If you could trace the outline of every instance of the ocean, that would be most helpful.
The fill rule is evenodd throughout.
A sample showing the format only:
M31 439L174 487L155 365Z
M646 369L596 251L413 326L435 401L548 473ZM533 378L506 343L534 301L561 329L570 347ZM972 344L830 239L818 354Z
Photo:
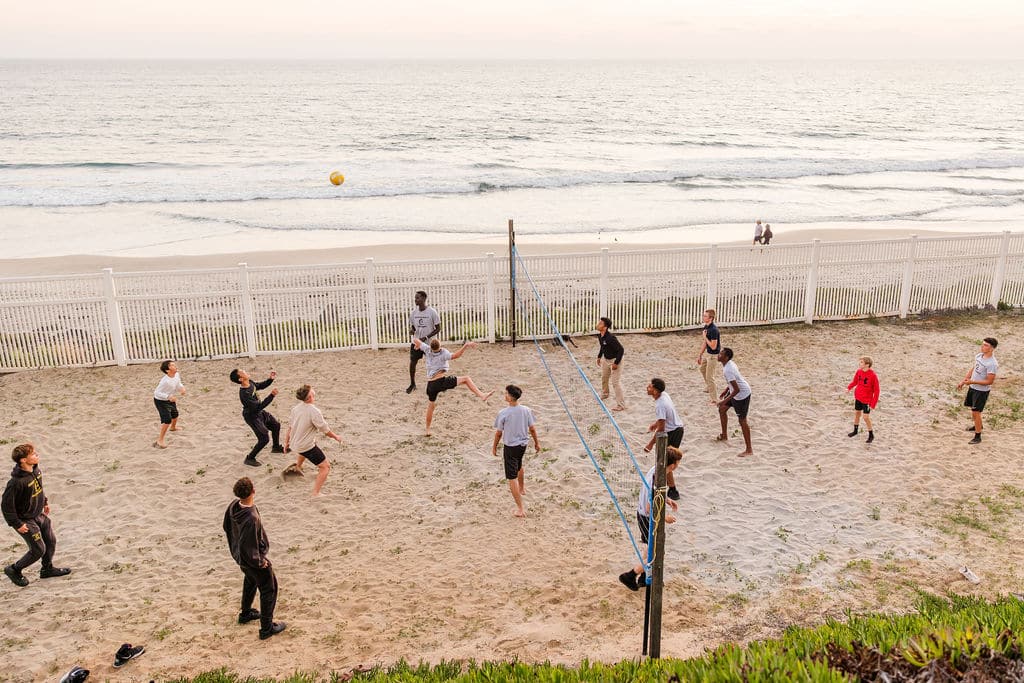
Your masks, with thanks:
M0 231L7 258L76 254L149 255L296 248L410 241L442 243L501 237L512 217L522 240L538 236L588 242L609 235L708 241L745 238L758 217L780 231L840 223L876 228L898 225L950 231L1024 230L1024 64L1017 62L381 62L0 61ZM332 170L347 176L341 187L328 182Z

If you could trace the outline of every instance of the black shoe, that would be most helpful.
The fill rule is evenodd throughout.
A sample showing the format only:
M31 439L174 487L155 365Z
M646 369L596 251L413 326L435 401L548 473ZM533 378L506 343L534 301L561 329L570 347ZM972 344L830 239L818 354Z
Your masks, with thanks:
M65 576L73 571L69 568L50 567L41 569L39 575L41 579Z
M849 437L853 437L857 435L859 430L855 429L854 430L846 435Z
M273 622L269 630L260 629L259 638L261 640L265 640L284 631L286 627L286 622Z
M974 432L976 431L974 426L971 426L967 428L964 430L967 432Z
M280 454L285 453L283 446L279 445L275 445L277 446L273 446L271 452L276 454Z
M75 666L70 670L60 679L60 683L82 683L88 679L89 674L89 670L83 668L79 666Z
M25 587L29 585L28 579L23 575L21 571L17 570L12 564L4 568L4 572L11 581L16 585L20 587Z
M631 569L618 576L621 583L634 592L638 590L637 580L637 576Z
M972 444L977 444L981 443L982 439L980 433L976 433L973 439L972 439L967 443Z
M261 466L261 463L254 458L247 458L244 460L244 464L249 466L256 467Z
M408 394L410 394L417 389L416 385L413 383L409 385L405 391Z
M115 655L115 659L113 665L115 668L119 668L123 666L129 661L143 654L145 650L144 646L138 646L134 647L130 644L125 643L121 646Z
M252 607L238 614L238 624L245 624L260 619L260 612Z
M869 431L868 438L866 439L866 443L872 443L874 439L874 436L873 431Z
M668 488L667 495L670 500L676 501L680 499L680 495L676 487L674 486Z
M637 577L636 581L638 588L646 587L647 583L646 584L647 578L645 572L641 572L641 574Z

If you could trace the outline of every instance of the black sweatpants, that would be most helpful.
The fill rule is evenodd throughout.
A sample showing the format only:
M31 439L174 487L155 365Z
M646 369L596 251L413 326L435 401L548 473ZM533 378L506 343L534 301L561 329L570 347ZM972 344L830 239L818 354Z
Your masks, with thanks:
M272 625L278 590L278 583L271 564L268 562L267 568L254 568L239 565L244 577L241 605L241 612L245 612L252 607L258 589L260 596L261 631L269 631Z
M276 418L266 411L262 411L253 416L243 415L246 422L254 432L258 441L246 458L251 459L255 459L257 455L270 441L270 435L273 439L273 445L276 449L280 444L280 432L281 426Z
M56 539L50 519L44 513L33 520L26 523L28 531L21 536L29 548L28 552L13 565L18 572L22 571L42 558L42 568L51 568L56 545Z

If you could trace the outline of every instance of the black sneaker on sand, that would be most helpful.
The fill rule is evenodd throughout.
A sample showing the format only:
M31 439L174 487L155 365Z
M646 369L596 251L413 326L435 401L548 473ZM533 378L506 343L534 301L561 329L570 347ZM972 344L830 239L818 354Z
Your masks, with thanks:
M119 649L115 655L115 659L113 665L115 668L119 668L123 666L129 661L143 654L145 650L144 646L137 646L133 647L131 644L125 643Z
M872 443L874 439L874 435L873 432L869 432L868 437L866 440L866 443Z
M28 579L18 570L12 565L4 567L4 574L16 585L20 587L25 587L29 585Z
M255 467L262 466L260 462L253 458L247 458L243 461L245 465Z
M668 498L674 501L679 501L680 495L676 487L673 486L668 488L667 494Z
M980 433L976 433L974 437L967 443L972 444L977 444L981 443L982 439Z
M632 591L637 591L638 589L636 574L631 570L630 570L620 575L619 578L620 582Z
M286 629L286 622L273 622L269 630L265 630L261 629L259 633L259 640L265 640L273 636L282 632Z
M405 391L408 394L410 394L417 389L416 385L414 383L409 385Z
M41 568L39 575L41 579L65 576L70 574L73 571L69 568L48 567L50 568Z
M849 437L853 437L857 435L859 430L855 429L846 435Z
M279 445L275 446L273 446L271 452L277 454L281 454L285 453L283 446Z
M254 608L250 608L242 612L238 616L238 624L245 624L260 619L260 612Z

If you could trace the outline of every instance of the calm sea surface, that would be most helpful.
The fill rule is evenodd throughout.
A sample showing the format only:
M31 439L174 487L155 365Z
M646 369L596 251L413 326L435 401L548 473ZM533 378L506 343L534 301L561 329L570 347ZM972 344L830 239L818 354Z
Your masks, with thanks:
M336 233L342 247L346 232L418 231L452 236L500 234L506 217L517 216L520 233L590 235L603 230L634 231L752 223L758 217L786 227L842 221L884 226L894 221L917 221L932 227L970 222L996 229L1024 229L1024 63L482 62L62 62L0 61L0 232L12 257L76 253L82 231L90 232L91 251L137 250L164 243L170 232L186 240L212 234L246 239L267 231ZM334 169L348 178L340 188L327 182Z

